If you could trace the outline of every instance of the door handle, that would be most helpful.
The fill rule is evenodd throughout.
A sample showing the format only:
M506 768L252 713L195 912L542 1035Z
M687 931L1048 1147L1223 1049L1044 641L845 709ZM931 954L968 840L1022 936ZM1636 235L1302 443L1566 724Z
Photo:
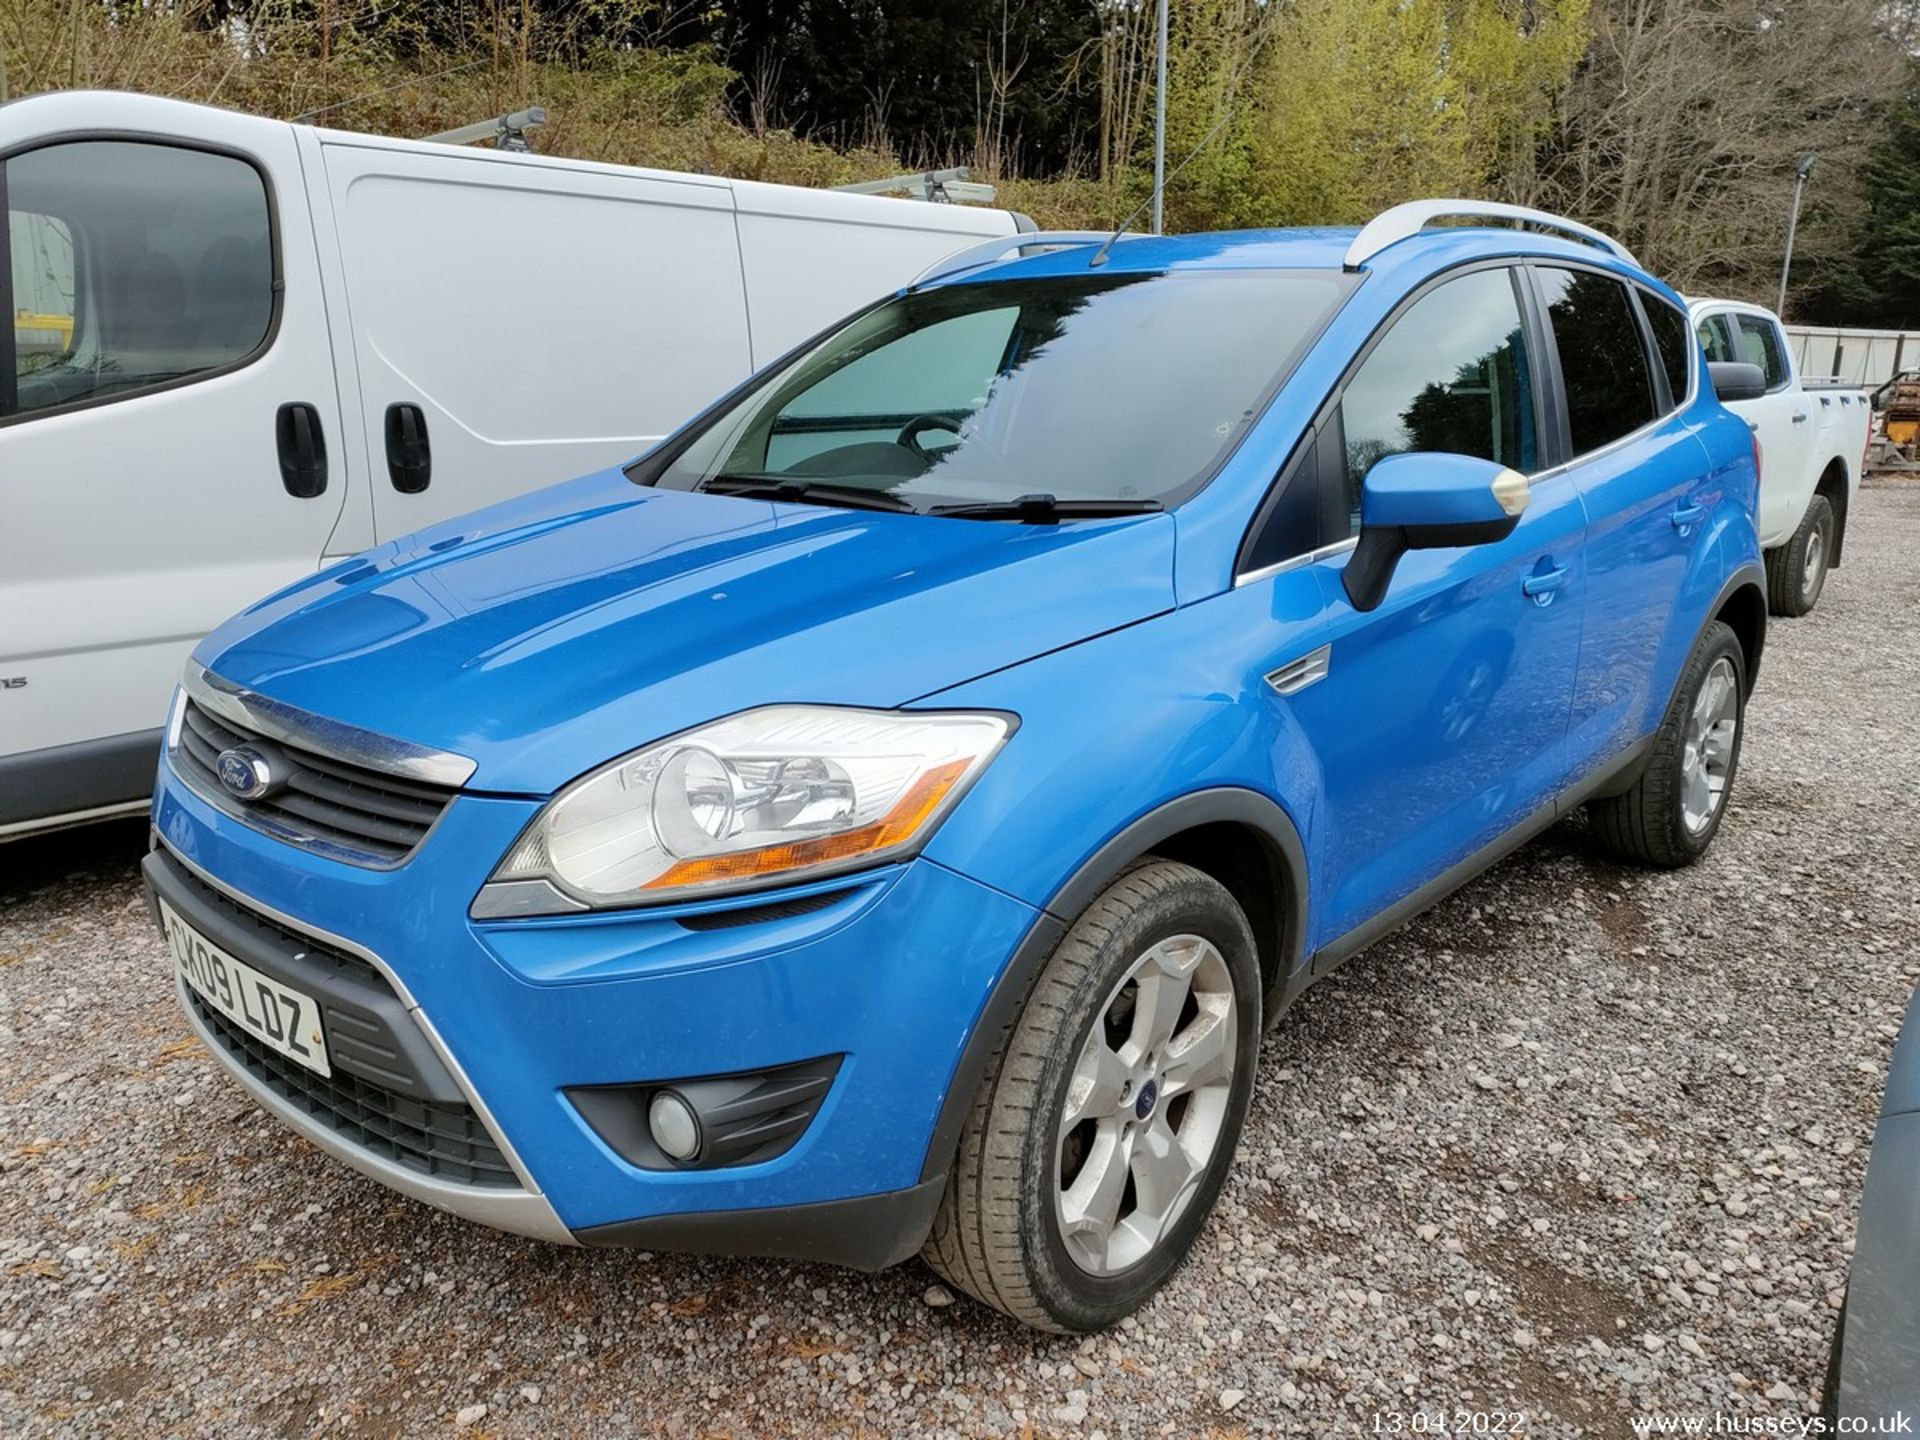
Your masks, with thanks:
M1523 593L1538 605L1544 606L1550 603L1554 594L1568 582L1571 569L1561 566L1552 568L1538 569L1523 580Z
M276 414L275 429L279 463L283 485L289 495L304 499L315 498L325 491L327 483L327 463L324 436L319 413L315 406L306 402L289 402L280 406Z
M1704 518L1707 509L1702 505L1694 503L1678 507L1671 514L1671 522L1676 529L1684 533Z
M1792 417L1792 423L1799 424L1806 422L1809 418L1807 412L1797 412Z
M417 404L397 401L387 407L384 425L387 464L392 487L400 493L415 494L424 491L430 483L431 469L430 447L424 413Z

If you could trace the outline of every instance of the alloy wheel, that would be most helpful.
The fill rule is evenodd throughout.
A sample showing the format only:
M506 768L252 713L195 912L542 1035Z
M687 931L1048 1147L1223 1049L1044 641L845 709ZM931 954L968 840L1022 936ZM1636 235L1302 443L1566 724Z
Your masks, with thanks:
M1803 603L1810 605L1817 598L1824 580L1826 537L1824 529L1816 524L1808 536L1804 549L1804 556L1801 577L1801 594Z
M1068 1254L1079 1268L1093 1275L1116 1275L1145 1259L1183 1213L1213 1161L1228 1113L1237 1056L1236 1004L1229 966L1217 947L1199 935L1181 934L1158 942L1135 960L1107 997L1070 1076L1058 1129L1053 1195L1055 1217Z
M1700 835L1710 826L1724 800L1732 763L1739 722L1738 680L1731 660L1723 655L1714 662L1702 680L1687 725L1682 754L1682 818L1690 833Z

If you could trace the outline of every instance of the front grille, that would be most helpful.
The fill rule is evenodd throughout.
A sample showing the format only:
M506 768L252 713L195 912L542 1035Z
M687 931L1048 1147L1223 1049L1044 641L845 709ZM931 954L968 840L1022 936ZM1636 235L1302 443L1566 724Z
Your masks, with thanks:
M189 988L186 993L195 1013L232 1060L282 1098L359 1147L420 1174L453 1183L488 1188L520 1188L517 1178L484 1126L468 1105L427 1103L409 1099L336 1067L331 1077L323 1077L272 1050L212 1008Z
M245 731L188 699L173 760L194 787L236 817L282 839L315 848L352 863L393 866L411 854L455 796L454 788L396 777ZM222 751L245 743L282 758L286 782L267 796L249 801L235 797L219 782L217 761Z

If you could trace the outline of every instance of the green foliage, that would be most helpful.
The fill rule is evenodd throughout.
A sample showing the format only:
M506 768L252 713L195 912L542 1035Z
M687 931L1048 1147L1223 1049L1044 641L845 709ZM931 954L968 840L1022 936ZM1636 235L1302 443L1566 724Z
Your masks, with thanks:
M1825 284L1821 307L1830 321L1883 328L1920 328L1920 89L1918 85L1891 113L1885 136L1874 149L1864 171L1867 201L1854 232L1853 256Z
M1882 112L1920 38L1915 0L1798 0L1790 10L1713 0L1173 0L1169 69L1169 229L1355 223L1402 199L1437 193L1539 202L1610 228L1676 281L1737 294L1771 292L1795 152L1816 148L1823 156L1802 220L1796 311L1878 323L1920 323L1920 90L1884 127ZM965 163L1043 225L1112 226L1149 198L1154 0L717 0L691 7L667 0L390 0L360 8L329 0L0 0L0 96L79 86L134 89L384 134L422 135L535 102L550 108L536 148L582 158L819 186L926 165ZM1888 33L1911 13L1913 39Z

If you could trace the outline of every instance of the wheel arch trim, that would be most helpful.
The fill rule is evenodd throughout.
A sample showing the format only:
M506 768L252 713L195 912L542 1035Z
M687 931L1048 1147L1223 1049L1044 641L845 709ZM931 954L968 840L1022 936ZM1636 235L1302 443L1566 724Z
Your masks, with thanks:
M1266 843L1287 887L1277 907L1279 963L1265 999L1269 1009L1304 962L1308 895L1306 851L1298 829L1284 808L1269 796L1236 785L1191 792L1167 801L1131 821L1084 859L1054 892L1007 963L976 1018L948 1084L922 1166L921 1182L946 1174L980 1086L993 1059L1016 1024L1041 967L1073 921L1127 866L1170 838L1207 825L1238 824Z
M1758 562L1748 562L1739 566L1720 587L1699 628L1703 632L1706 625L1719 618L1739 592L1747 590L1752 592L1757 609L1750 647L1747 636L1741 635L1747 694L1751 695L1764 651L1768 621L1766 571ZM1693 644L1699 644L1697 632Z

